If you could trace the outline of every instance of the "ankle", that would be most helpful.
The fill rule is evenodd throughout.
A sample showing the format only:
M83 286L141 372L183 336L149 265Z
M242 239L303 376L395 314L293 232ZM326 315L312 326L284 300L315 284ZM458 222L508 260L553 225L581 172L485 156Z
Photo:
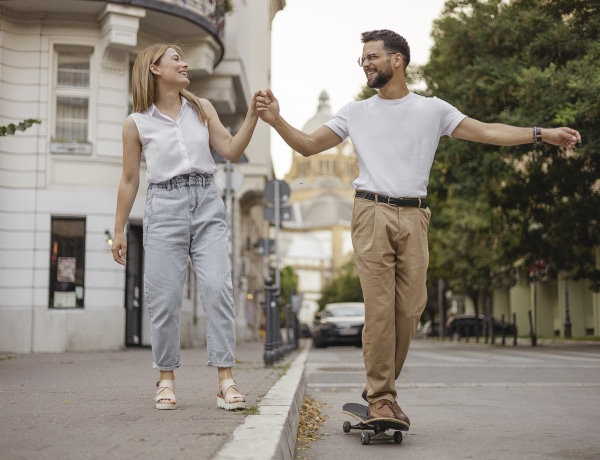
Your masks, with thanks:
M170 380L174 381L175 377L174 376L174 371L159 371L159 380Z
M218 368L218 378L219 382L222 382L229 379L233 380L232 368L231 367L227 367L225 368Z

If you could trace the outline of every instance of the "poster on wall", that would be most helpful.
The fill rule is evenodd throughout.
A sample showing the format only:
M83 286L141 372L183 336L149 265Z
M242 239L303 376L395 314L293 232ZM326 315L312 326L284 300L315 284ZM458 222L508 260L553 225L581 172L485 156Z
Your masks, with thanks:
M54 308L76 308L76 295L75 291L65 292L60 292L56 291L54 294L54 302L53 304Z
M57 282L75 282L76 258L72 257L58 257L57 274Z

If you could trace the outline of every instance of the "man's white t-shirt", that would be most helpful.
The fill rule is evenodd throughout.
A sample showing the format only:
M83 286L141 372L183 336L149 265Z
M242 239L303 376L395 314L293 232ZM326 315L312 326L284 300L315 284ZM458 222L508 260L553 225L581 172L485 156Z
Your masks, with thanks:
M394 197L425 197L431 168L436 150L441 136L450 136L454 130L466 116L450 104L435 97L425 97L412 93L400 99L390 100L383 99L376 95L366 100L350 102L340 109L325 125L343 139L350 137L358 157L360 171L358 178L353 182L354 188Z

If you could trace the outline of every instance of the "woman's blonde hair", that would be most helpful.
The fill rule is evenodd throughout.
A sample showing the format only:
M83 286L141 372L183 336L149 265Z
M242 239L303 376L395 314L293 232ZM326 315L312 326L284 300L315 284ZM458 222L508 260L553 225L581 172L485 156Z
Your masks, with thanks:
M183 60L183 52L179 46L171 44L154 44L141 51L136 58L133 66L132 75L132 85L133 107L134 112L142 112L146 110L155 102L157 94L158 88L155 75L150 70L151 65L158 65L165 52L170 48L174 49ZM199 98L186 89L180 90L180 95L188 101L197 112L202 122L206 122L207 118L202 106Z

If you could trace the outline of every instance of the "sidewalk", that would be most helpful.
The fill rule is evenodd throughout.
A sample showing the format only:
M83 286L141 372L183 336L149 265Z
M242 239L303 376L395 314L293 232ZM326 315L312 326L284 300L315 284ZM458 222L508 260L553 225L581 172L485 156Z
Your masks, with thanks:
M124 459L265 460L293 459L299 414L304 392L304 367L309 351L309 342L303 342L297 351L292 351L272 367L266 368L263 361L264 346L256 342L244 342L237 345L237 364L233 373L247 401L247 412L229 412L216 408L217 370L206 366L206 348L182 350L182 366L176 373L177 410L157 411L153 401L158 372L153 369L150 349L130 349L118 352L97 352L0 355L0 457L4 460L106 459L120 458Z

